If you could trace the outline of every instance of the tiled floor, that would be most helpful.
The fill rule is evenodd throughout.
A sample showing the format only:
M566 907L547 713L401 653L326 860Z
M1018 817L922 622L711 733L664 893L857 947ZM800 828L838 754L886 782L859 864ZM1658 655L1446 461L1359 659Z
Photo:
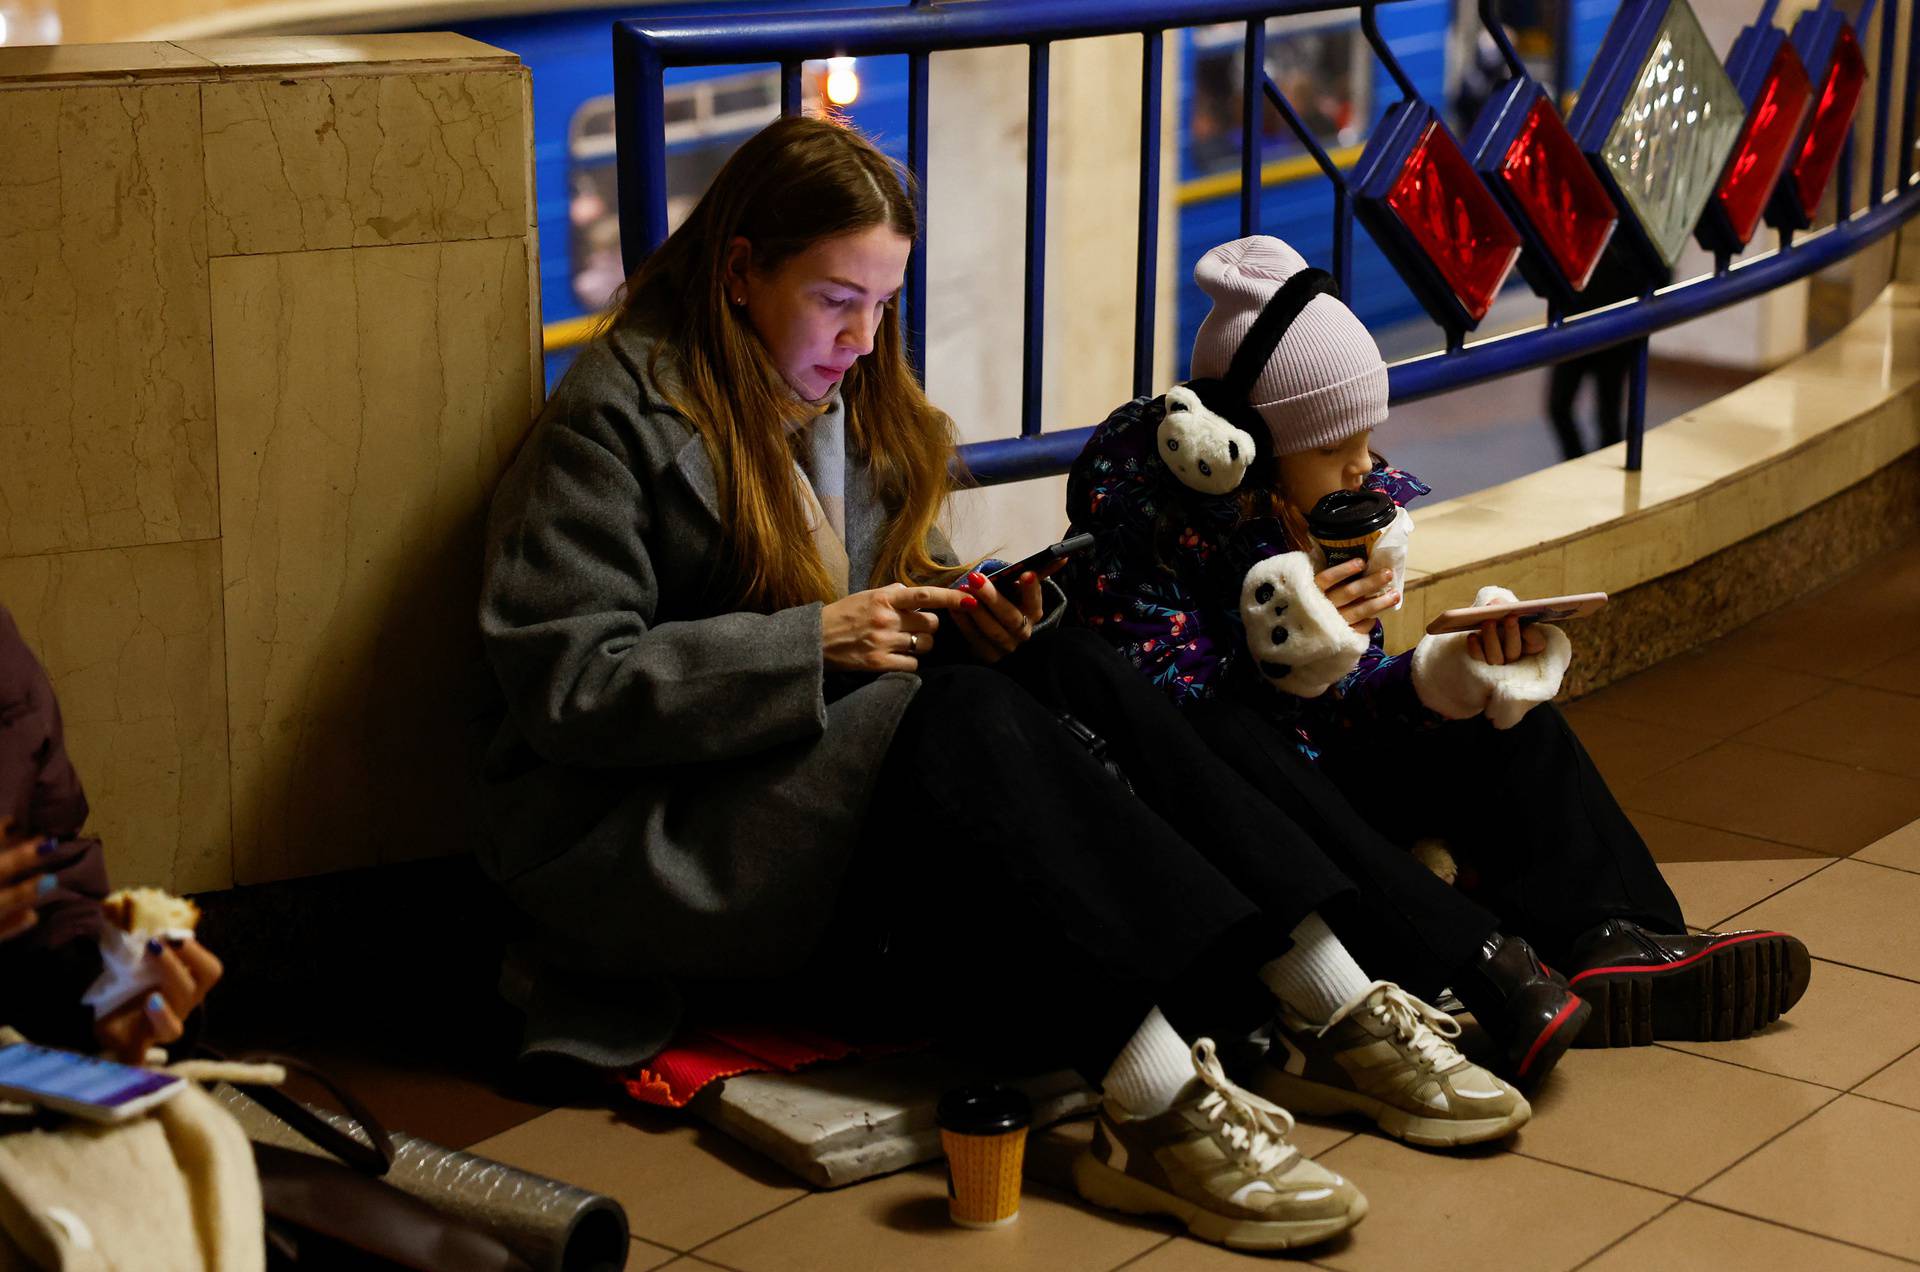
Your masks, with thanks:
M1583 738L1648 840L1696 925L1782 927L1803 936L1817 958L1811 991L1793 1014L1750 1041L1569 1054L1535 1102L1535 1119L1507 1146L1450 1154L1415 1150L1344 1125L1301 1123L1301 1146L1358 1183L1373 1202L1369 1218L1343 1241L1307 1253L1314 1266L1341 1269L1787 1269L1879 1269L1920 1264L1920 543L1885 555L1817 595L1702 650L1604 690L1569 708ZM635 1237L631 1267L781 1272L803 1269L1069 1269L1208 1272L1253 1262L1173 1234L1172 1226L1102 1214L1041 1183L1030 1186L1019 1223L1000 1233L963 1232L945 1222L943 1176L930 1168L817 1194L718 1134L647 1109L537 1109L486 1094L468 1077L443 1080L426 1104L419 1087L376 1090L401 1126L416 1112L444 1139L606 1191L626 1205Z

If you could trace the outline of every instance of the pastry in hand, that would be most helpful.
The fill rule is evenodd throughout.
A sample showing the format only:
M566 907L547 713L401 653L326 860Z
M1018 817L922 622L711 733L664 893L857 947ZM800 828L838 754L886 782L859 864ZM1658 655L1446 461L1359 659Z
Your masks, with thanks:
M199 907L190 900L172 895L163 889L148 887L118 889L102 901L102 907L110 922L131 935L149 937L159 935L192 936L200 917Z

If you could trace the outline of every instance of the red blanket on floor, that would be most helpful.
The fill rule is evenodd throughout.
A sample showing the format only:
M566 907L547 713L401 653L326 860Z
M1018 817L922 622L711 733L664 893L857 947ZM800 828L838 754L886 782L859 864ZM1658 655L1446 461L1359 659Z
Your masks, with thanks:
M648 1063L623 1077L622 1084L634 1099L663 1107L682 1108L709 1083L742 1073L779 1071L791 1073L809 1065L851 1057L881 1055L916 1049L921 1043L853 1043L793 1027L702 1027L684 1032Z

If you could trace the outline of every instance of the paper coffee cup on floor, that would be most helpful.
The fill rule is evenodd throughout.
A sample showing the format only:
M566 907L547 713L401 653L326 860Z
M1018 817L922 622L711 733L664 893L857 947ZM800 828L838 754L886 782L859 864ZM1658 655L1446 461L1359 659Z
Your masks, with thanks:
M1020 1090L990 1084L963 1088L947 1093L938 1103L936 1116L949 1169L949 1213L954 1223L967 1228L1004 1228L1018 1219L1026 1138L1032 1118L1031 1102Z

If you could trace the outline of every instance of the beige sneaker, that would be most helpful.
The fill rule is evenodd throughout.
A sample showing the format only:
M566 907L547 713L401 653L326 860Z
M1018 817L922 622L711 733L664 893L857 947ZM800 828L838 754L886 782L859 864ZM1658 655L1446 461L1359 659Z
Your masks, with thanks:
M1192 1236L1239 1249L1268 1250L1308 1244L1330 1238L1358 1223L1368 1210L1364 1196L1342 1177L1315 1164L1285 1140L1294 1123L1288 1112L1230 1083L1220 1066L1211 1039L1201 1039L1192 1048L1196 1076L1170 1110L1157 1115L1137 1118L1109 1099L1098 1114L1093 1145L1075 1161L1074 1178L1081 1197L1097 1205L1129 1213L1170 1215L1182 1221Z
M1366 1114L1384 1133L1424 1147L1449 1147L1483 1142L1509 1135L1531 1118L1530 1104L1515 1088L1466 1059L1451 1042L1461 1031L1455 1020L1387 982L1376 982L1322 1026L1313 1026L1284 1011L1266 1060L1250 1084L1260 1094L1300 1112L1319 1115L1355 1112Z

